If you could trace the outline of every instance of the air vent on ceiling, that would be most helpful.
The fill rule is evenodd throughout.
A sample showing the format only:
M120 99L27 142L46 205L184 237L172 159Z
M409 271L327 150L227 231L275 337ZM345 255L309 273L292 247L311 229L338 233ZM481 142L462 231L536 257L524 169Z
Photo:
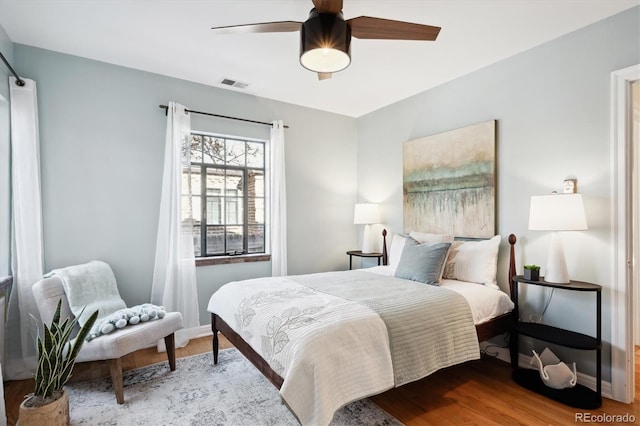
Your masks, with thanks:
M221 81L221 85L222 84L242 89L244 89L248 87L248 83L246 83L238 81L225 78Z

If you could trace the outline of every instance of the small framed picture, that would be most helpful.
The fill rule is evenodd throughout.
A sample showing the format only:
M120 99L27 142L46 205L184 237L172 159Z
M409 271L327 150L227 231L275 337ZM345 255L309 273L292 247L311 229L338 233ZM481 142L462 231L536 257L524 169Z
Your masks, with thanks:
M577 180L575 179L565 179L563 185L563 193L576 193L577 191Z

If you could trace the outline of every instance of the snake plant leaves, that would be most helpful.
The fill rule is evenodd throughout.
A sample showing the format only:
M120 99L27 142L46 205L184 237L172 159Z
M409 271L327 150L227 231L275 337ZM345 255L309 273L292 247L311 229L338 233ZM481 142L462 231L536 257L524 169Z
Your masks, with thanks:
M73 341L69 341L78 321L76 317L71 321L67 318L60 324L61 312L61 299L58 304L50 325L43 324L43 337L37 336L38 364L36 372L34 376L35 384L34 397L50 398L66 384L70 378L75 362L87 335L98 317L97 310L90 316Z

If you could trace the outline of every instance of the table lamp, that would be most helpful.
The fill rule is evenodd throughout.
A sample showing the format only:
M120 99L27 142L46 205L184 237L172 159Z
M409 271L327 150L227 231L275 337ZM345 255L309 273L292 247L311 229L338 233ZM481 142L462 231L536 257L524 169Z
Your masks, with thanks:
M363 203L355 204L354 217L354 224L364 224L365 226L362 249L362 253L369 253L373 252L373 242L370 229L370 225L373 224L380 223L380 213L378 204Z
M531 196L528 230L545 231L553 231L548 255L544 280L551 283L566 284L570 282L561 240L558 231L572 231L588 229L585 214L583 202L581 194L554 194L542 196Z

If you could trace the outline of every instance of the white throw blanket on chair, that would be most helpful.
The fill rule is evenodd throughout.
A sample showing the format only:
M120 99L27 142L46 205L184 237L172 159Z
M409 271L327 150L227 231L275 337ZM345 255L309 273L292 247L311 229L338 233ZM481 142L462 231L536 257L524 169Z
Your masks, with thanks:
M54 270L45 276L57 275L62 281L71 311L78 319L80 326L84 325L88 318L95 310L99 310L98 321L121 309L126 308L126 304L119 295L116 280L112 270L107 263L100 261L92 261L87 263Z

